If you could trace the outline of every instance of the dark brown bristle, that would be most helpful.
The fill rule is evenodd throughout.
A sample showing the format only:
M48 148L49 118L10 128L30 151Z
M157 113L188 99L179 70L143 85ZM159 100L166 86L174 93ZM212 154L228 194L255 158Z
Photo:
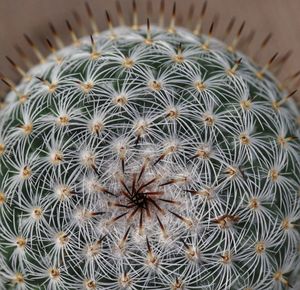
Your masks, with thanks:
M125 161L123 157L121 160L121 164L123 175L125 172Z
M49 39L47 37L46 42L47 44L49 49L52 53L56 50L55 49L53 45Z
M12 87L10 83L6 80L7 79L1 76L0 77L1 81L9 88L12 89Z
M150 31L150 21L148 17L147 20L147 31Z
M106 12L106 18L108 23L111 23L111 19L108 11L106 9L105 14Z
M194 195L195 195L199 192L196 190L188 190L186 189L185 191L190 193Z
M239 64L238 65L242 62L242 58L239 58L236 62L235 60L235 64Z
M245 21L243 21L238 31L237 36L237 37L241 37L240 36L242 33L245 26Z
M201 16L203 18L206 12L207 8L207 1L204 1L201 11L200 17Z
M27 68L30 68L34 65L32 63L21 47L17 45L15 45L15 49L24 62Z
M173 5L172 13L172 17L175 17L176 15L176 2L174 2Z
M53 24L51 23L49 23L49 27L51 31L52 34L54 35L58 35L56 30Z
M150 198L147 200L152 203L161 214L164 214L165 213L163 209L156 203L157 202Z
M153 9L152 2L153 1L149 0L147 2L147 14L150 18L151 17L153 13Z
M152 251L150 243L148 237L146 237L146 241L148 253L151 253Z
M24 37L28 44L32 47L34 47L35 46L33 42L30 37L26 34L24 34Z
M236 19L235 17L232 17L228 24L227 28L226 26L225 34L225 38L229 35L232 30L233 27L235 23Z
M188 15L187 13L188 19L189 19L193 18L195 9L195 7L194 3L191 3L190 8L189 6Z
M246 37L241 37L240 41L239 42L239 47L245 52L249 50L250 46L250 44L254 38L256 32L255 30L251 30L248 35L244 36Z
M177 181L174 179L172 179L168 181L159 185L160 186L164 186L172 184L173 184Z
M72 25L71 24L68 20L66 20L66 24L72 39L72 40L74 44L78 44L78 39L76 34L74 30L73 29Z
M163 13L164 13L165 8L165 4L164 0L161 0L160 5L160 12Z
M176 2L173 3L172 15L170 21L169 27L168 30L170 33L174 33L175 32L176 18Z
M6 56L6 58L8 61L19 74L23 77L27 76L26 75L25 71L13 61L10 57Z
M181 216L175 212L174 212L170 210L168 210L169 212L179 219L183 221L184 219L185 218Z
M291 81L296 79L300 74L300 70L298 70L298 71L289 76L284 79L284 81Z
M29 36L26 34L24 34L24 37L25 39L32 49L34 53L40 62L43 63L45 60L41 52L40 51Z
M276 52L270 59L268 62L269 67L272 63L273 63L275 59L278 55L278 52Z
M129 189L124 181L125 180L120 180L120 184L124 187L129 196L131 195L131 193Z
M136 194L136 188L137 174L133 174L132 184L131 189L132 187L132 193L135 194Z
M285 99L289 99L290 98L297 93L297 89L293 91L285 97Z
M46 80L41 77L37 76L35 76L36 79L44 83Z
M286 88L291 87L291 86L296 88L298 87L298 83L300 80L300 78L297 82L296 80L300 75L300 70L288 76L281 82L278 82L278 87L281 91L282 90ZM294 82L296 81L296 83Z
M11 90L16 91L16 86L13 82L13 81L8 78L2 73L0 71L0 78L3 83Z
M119 1L116 1L116 8L118 17L119 23L120 26L124 26L125 24L124 13L123 15L122 7Z
M17 65L16 64L10 57L6 56L5 57L11 65L15 68Z
M118 14L123 14L122 8L120 2L118 1L116 1L116 9Z
M272 37L272 35L270 32L263 40L260 45L253 57L253 60L257 61L258 57L261 52L261 51L265 46L266 48L266 46Z
M107 212L102 212L98 211L100 212L91 212L92 217L93 216L97 216L105 214Z
M262 42L260 46L262 48L266 46L268 44L272 37L272 33L269 33Z
M213 20L214 24L214 31L216 31L216 29L219 23L220 18L220 14L219 13L215 13L217 14L214 14L212 22Z
M162 191L148 191L144 194L146 195L149 196L147 195L151 196L160 195L164 195L164 192Z
M230 69L229 69L228 73L232 76L234 76L242 60L242 58L238 58L240 59L236 60L234 66Z
M128 214L128 212L126 212L122 214L111 219L110 223L113 223L120 219Z
M138 20L137 5L135 0L132 0L132 26L133 29L136 30L138 29Z
M136 1L134 0L132 0L132 4L133 12L136 13L137 12L137 8Z
M286 54L281 57L280 61L283 63L287 61L291 56L293 53L293 52L294 51L290 50L286 52Z
M100 238L97 242L97 244L101 244L103 240L107 237L107 234L104 234L106 235L102 235L104 236Z
M83 22L82 24L82 20L80 16L77 12L78 11L73 10L75 11L72 11L73 16L76 22L79 26L82 26Z
M209 29L209 36L211 36L213 32L214 26L214 22L212 22Z
M126 241L128 237L131 227L131 225L130 225L125 233L124 237L123 238L124 241Z
M278 60L274 62L273 65L274 74L278 75L281 71L285 64L286 64L288 60L291 56L293 52L294 51L290 50L288 51L281 57L277 59Z
M93 35L90 35L91 44L94 48L95 44L94 40Z
M85 2L85 6L90 22L91 27L94 34L98 34L99 33L97 24L96 23L92 10L89 4L87 3L89 2Z
M17 52L22 58L26 58L27 56L24 52L22 48L21 50L21 47L17 45L15 45L15 48Z
M105 11L107 22L107 24L110 31L112 32L113 28L113 26L111 18L109 12L107 10Z
M137 181L139 182L139 180L140 180L142 176L145 171L146 167L146 163L145 165L144 163L139 174Z
M159 158L153 163L153 167L154 166L160 162L160 161L164 159L165 155L166 154L161 154Z
M159 25L160 27L164 27L164 20L165 8L165 4L164 0L161 0L160 5L159 20Z
M69 21L67 20L66 19L66 24L69 31L69 32L73 32L73 29Z
M62 48L64 47L64 44L60 37L58 35L57 31L52 23L49 23L49 27L52 34L54 38L55 42L57 46L57 47Z
M162 231L165 231L165 228L163 224L158 215L156 215L157 220Z
M159 198L159 200L164 202L167 203L174 204L178 204L178 202L174 200L167 199L161 198Z
M143 230L143 211L144 210L140 209L140 213L139 226L139 233L142 234Z
M199 20L198 20L195 28L193 32L196 35L200 35L202 33L203 19L204 16L206 12L207 8L207 2L206 0L203 4L199 18Z
M189 8L187 16L187 21L189 24L189 26L192 22L193 17L194 15L195 7L194 3L192 3Z
M54 47L50 40L47 38L46 37L46 42L51 51L55 50L54 49Z
M146 39L149 45L150 44L152 43L151 29L150 20L151 19L147 18L147 37Z
M89 4L87 3L89 2L85 2L85 6L87 13L89 17L93 17L93 13L91 8Z
M76 23L79 26L80 30L80 31L82 35L86 35L87 33L86 28L85 30L85 26L82 21L81 16L77 13L78 12L74 10L72 13Z
M177 53L179 56L182 52L182 43L180 42L177 47ZM164 155L166 154L161 154Z
M157 180L156 176L155 178L154 178L142 185L137 189L137 192L139 192L144 188L151 184Z
M245 21L243 21L240 27L232 41L228 46L228 48L227 46L228 51L233 52L235 52L236 49L238 44L239 44L240 38L242 33L245 26Z

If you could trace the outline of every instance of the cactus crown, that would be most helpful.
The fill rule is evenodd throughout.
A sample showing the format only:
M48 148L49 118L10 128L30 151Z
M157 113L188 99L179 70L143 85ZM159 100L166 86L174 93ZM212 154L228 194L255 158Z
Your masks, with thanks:
M114 28L107 13L109 30L99 33L94 21L91 9L87 6L94 34L90 37L78 38L71 25L67 22L74 44L64 47L53 26L52 30L58 49L48 40L51 53L46 59L31 40L26 38L41 62L26 72L10 60L23 77L18 86L2 75L2 79L11 89L2 105L0 125L0 289L169 289L173 290L196 289L285 289L296 285L299 271L299 231L297 227L300 217L299 180L300 173L299 142L299 112L290 96L294 95L284 88L269 70L271 64L278 68L280 61L274 63L275 55L263 68L236 49L243 24L230 46L212 37L212 25L208 36L201 33L201 20L193 33L175 25L175 7L169 28L156 25L138 25L135 3L133 27L123 25Z

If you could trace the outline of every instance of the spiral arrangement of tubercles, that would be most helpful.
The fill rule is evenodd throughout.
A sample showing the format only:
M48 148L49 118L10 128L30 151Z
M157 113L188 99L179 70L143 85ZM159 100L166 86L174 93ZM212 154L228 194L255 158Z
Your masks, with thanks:
M100 33L92 8L85 4L93 34L80 37L70 21L65 22L73 44L66 46L54 26L50 25L52 37L46 41L51 55L45 57L29 36L24 36L40 63L34 66L21 48L17 49L29 70L24 69L8 57L9 61L22 78L18 85L2 74L1 81L12 90L2 98L0 124L0 228L0 289L88 289L133 289L160 289L183 290L202 289L263 290L296 288L299 284L300 200L299 111L293 100L298 72L281 82L275 76L290 55L273 54L265 65L260 66L238 50L254 36L250 33L244 37L245 23L241 23L228 45L212 37L217 23L212 23L207 34L203 34L203 21L207 7L205 2L192 32L176 25L176 3L169 23L165 28L164 5L162 0L156 26L150 23L151 15L140 25L137 4L133 0L132 23L127 26L121 5L117 2L119 27L113 25L110 14L106 12L108 30ZM236 22L233 17L226 28L225 38L229 38ZM263 49L271 39L269 34L262 42L259 49ZM74 14L77 25L81 23L80 15ZM191 6L189 19L195 10Z

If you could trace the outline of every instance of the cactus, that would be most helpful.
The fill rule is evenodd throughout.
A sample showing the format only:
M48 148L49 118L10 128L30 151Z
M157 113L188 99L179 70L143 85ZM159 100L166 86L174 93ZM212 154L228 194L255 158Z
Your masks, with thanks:
M299 111L291 97L294 93L281 84L269 69L275 62L275 56L264 66L260 66L238 50L237 46L243 25L230 45L212 37L213 24L208 35L201 34L201 20L194 32L175 25L175 9L168 29L157 25L139 25L134 8L134 25L114 27L107 12L109 30L98 33L91 10L87 5L94 32L92 36L78 37L69 22L67 23L74 43L64 47L53 26L52 30L58 49L48 40L51 54L45 58L28 36L26 38L41 62L26 72L9 59L22 76L22 80L17 86L5 76L1 78L11 89L4 99L1 111L0 132L0 289L112 289L168 289L173 290L212 289L242 289L247 290L288 289L299 284L299 234L300 204Z

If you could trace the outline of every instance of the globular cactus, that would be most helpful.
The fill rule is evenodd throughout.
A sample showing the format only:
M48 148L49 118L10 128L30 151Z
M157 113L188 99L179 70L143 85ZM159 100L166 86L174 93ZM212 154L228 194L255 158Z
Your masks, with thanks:
M0 183L0 289L130 289L134 290L161 289L180 290L195 289L241 289L248 290L287 289L299 286L299 236L300 203L299 112L291 96L295 93L285 89L269 70L270 65L280 66L273 56L265 66L260 66L236 49L243 25L229 46L211 36L213 24L208 35L201 34L201 20L194 33L175 25L175 8L170 26L166 29L158 25L138 25L135 8L133 26L113 27L108 14L109 31L98 33L91 12L88 8L94 30L93 36L78 38L70 23L67 23L74 43L66 48L52 26L52 31L59 50L48 40L52 53L45 59L31 39L27 39L42 63L25 72L9 58L9 60L24 77L18 86L2 75L2 79L12 90L5 97L1 112L0 139L1 172Z

